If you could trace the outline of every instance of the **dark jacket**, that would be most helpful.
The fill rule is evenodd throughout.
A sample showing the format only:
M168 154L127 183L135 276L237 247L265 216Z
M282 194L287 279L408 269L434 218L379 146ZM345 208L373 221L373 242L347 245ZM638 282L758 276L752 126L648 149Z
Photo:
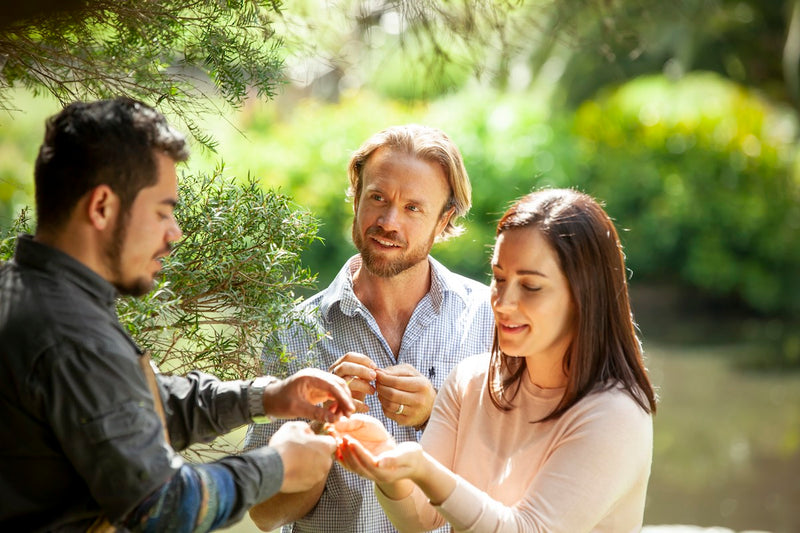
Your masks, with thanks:
M162 422L154 408L154 400L138 361L142 353L117 319L115 310L116 288L81 263L62 252L34 241L29 235L19 237L14 260L0 267L0 483L0 531L69 529L102 516L115 523L136 507L144 498L168 481L185 463L177 451L193 443L210 440L251 420L247 404L248 381L222 382L212 376L196 372L184 377L158 375L158 382L171 444L165 440ZM283 469L279 455L267 447L235 457L226 457L216 462L229 469L237 488L232 516L237 520L250 506L276 493L281 484Z

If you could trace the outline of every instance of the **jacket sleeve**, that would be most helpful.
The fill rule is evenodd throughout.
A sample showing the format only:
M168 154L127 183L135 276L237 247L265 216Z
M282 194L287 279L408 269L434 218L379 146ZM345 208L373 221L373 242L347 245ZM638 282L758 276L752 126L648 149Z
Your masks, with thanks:
M102 513L112 524L131 519L143 530L162 519L178 519L200 532L236 520L251 506L279 491L284 474L279 453L265 446L237 456L227 456L207 465L189 465L164 438L163 426L153 404L154 400L136 358L93 350L65 341L42 354L36 367L31 403L38 406L75 473L83 480ZM161 376L157 378L164 405L169 409L170 432L179 436L184 443L215 436L217 432L241 425L249 418L245 393L250 382L223 382L199 372L184 378Z
M134 510L126 516L122 523L126 530L134 532L154 532L169 531L175 533L188 533L205 532L228 526L240 520L249 508L277 493L281 485L283 474L282 462L278 453L269 448L262 448L237 456L225 457L213 463L194 465L185 464L163 485L138 504Z
M157 374L158 383L164 405L171 445L179 451L199 442L209 442L219 436L250 422L247 393L251 381L222 381L211 375L192 370L186 377Z

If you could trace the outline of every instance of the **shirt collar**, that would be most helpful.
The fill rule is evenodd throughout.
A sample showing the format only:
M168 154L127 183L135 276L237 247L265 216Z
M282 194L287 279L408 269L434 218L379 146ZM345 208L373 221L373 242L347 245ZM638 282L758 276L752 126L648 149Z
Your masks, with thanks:
M353 316L363 305L353 292L353 275L361 265L362 260L360 254L353 256L345 263L329 286L320 302L320 313L327 318L329 312L333 306L338 305L341 312L348 316ZM431 266L431 285L428 293L434 312L439 313L446 294L451 293L467 302L467 294L463 284L457 282L457 276L451 272L439 262L429 255L428 260Z
M24 234L18 236L14 259L19 264L45 273L52 278L65 280L77 286L91 295L107 306L113 306L118 295L116 288L101 276L73 257L57 249L34 240L31 235Z

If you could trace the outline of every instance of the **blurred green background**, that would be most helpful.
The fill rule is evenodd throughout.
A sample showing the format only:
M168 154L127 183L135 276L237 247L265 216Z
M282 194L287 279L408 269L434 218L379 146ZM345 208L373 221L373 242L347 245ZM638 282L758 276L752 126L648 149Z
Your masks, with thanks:
M241 109L198 121L219 142L215 153L197 144L184 173L211 171L222 161L231 179L256 176L264 186L285 192L320 220L319 241L304 251L303 260L324 287L354 250L350 240L351 204L345 200L346 165L352 151L371 134L391 124L415 122L441 127L460 145L473 185L473 206L464 236L434 247L434 256L456 271L486 281L495 221L513 199L540 186L574 186L600 199L616 223L625 246L635 318L640 325L647 361L661 401L655 424L654 462L645 517L645 524L691 524L788 533L800 530L800 305L800 179L798 172L797 65L786 67L798 2L691 0L668 3L634 0L614 2L565 2L565 9L586 8L573 16L553 2L532 2L502 21L506 41L483 40L476 49L455 38L410 38L403 28L403 13L386 7L359 18L313 1L297 1L284 22L287 80L274 100L251 97ZM58 103L16 88L12 100L18 111L0 114L0 225L8 226L18 210L32 201L32 168L46 117L58 110ZM247 518L232 531L255 531Z

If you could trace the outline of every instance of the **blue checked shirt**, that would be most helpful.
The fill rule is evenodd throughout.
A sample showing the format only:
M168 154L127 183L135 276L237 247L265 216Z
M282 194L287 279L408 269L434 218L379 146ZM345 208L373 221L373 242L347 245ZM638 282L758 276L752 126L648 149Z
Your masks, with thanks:
M491 346L494 324L487 286L451 272L430 256L432 271L430 290L419 302L410 319L403 336L397 360L370 312L353 293L352 277L362 262L357 254L345 264L329 287L302 303L299 308L313 326L310 330L296 325L281 336L290 359L288 365L273 354L264 354L267 375L290 374L309 366L325 369L347 352L358 352L367 355L381 368L406 363L412 365L430 380L438 391L446 377L459 361L473 354L489 352ZM309 514L292 525L284 526L283 532L391 533L396 531L384 514L374 494L372 483L334 463L319 501ZM400 426L384 415L376 395L366 397L369 413L378 418L398 442L418 440L422 433L413 428ZM282 422L249 426L244 449L266 445Z

